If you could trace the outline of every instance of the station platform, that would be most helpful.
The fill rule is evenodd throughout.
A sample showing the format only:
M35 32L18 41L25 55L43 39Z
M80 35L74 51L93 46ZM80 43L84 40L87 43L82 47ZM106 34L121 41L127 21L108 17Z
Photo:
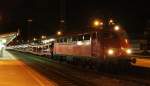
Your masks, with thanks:
M142 67L150 68L150 58L136 58L136 63L132 65Z
M45 77L40 74L25 64L21 61L15 58L17 57L14 56L10 53L4 50L3 55L4 56L0 57L0 86L56 86L56 85L53 81L49 80Z

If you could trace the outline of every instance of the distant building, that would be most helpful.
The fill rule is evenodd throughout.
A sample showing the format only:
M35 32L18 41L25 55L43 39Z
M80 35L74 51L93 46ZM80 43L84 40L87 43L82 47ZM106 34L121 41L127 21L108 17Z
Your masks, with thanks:
M146 52L148 51L149 53L150 49L150 19L147 23L145 28L143 34L132 34L131 37L131 44L133 51L133 53L137 53Z
M130 37L130 41L133 52L134 53L139 53L143 52L142 46L145 41L142 36L142 34L131 34Z
M147 41L145 43L146 47L144 47L148 50L150 50L150 19L147 23L146 27L144 31L144 39Z

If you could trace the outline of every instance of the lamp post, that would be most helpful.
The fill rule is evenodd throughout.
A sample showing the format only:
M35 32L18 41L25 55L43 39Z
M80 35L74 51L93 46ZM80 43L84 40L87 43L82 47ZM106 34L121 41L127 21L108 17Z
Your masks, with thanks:
M28 19L27 20L27 26L28 24L27 31L27 40L30 40L31 36L30 38L30 29L31 23L34 21L30 18Z

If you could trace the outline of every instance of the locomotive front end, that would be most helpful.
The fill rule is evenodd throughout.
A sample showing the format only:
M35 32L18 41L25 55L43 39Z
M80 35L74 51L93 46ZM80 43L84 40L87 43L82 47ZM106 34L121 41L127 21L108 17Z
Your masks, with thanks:
M132 51L128 37L126 31L121 28L119 27L121 26L115 25L113 26L112 26L108 28L105 29L105 28L100 31L99 32L99 37L101 48L103 52L102 53L104 58L107 59L111 59L115 60L114 59L119 62L126 61L124 62L131 63L135 63L135 59L131 58Z

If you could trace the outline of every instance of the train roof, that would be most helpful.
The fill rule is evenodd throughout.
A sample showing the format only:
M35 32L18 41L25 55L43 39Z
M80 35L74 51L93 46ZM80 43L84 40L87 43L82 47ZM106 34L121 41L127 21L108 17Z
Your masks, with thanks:
M97 32L97 31L107 31L110 30L110 28L112 28L112 27L108 27L109 29L102 29L102 28L94 28L94 27L88 27L84 29L84 28L80 28L81 30L78 31L68 31L68 32L64 32L62 31L62 35L59 36L57 34L54 34L55 35L49 36L50 38L61 38L61 37L66 37L67 36L83 35L83 34L88 34L88 33ZM126 33L126 31L124 29L121 29L123 33L125 32ZM112 29L111 29L112 30Z

